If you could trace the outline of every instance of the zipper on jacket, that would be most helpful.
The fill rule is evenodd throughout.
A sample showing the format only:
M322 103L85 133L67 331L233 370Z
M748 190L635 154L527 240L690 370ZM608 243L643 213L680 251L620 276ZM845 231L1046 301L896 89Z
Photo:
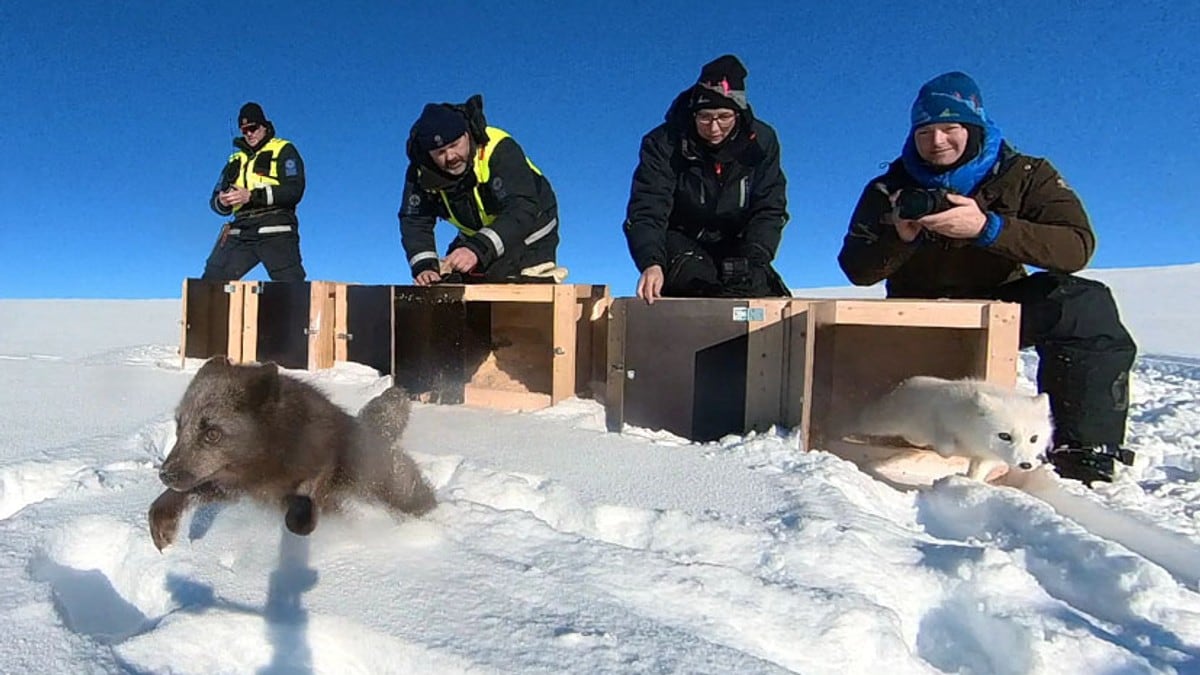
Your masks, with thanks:
M747 201L747 193L748 175L739 181L739 208L745 208Z

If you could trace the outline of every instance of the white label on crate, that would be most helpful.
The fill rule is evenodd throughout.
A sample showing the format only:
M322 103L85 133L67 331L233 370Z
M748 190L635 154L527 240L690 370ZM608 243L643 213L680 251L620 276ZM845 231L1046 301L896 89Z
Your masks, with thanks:
M759 307L734 307L732 311L732 320L736 322L742 322L765 321L765 308Z

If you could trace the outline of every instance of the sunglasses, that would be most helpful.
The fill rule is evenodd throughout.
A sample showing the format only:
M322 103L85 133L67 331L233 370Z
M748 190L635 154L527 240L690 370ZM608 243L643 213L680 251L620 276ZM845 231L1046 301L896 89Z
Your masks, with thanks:
M262 128L262 125L254 123L255 124L248 124L244 126L240 127L240 129L243 134L249 134L257 132L258 130Z

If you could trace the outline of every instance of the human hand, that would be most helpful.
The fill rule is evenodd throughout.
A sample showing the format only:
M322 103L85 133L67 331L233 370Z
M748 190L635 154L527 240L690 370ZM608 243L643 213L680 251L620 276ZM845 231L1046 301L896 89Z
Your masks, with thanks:
M478 257L476 253L469 248L461 246L453 249L441 263L443 269L449 268L451 270L464 273L469 272L477 266L478 262Z
M441 282L441 276L437 271L431 270L425 270L417 275L414 279L415 286L427 286Z
M919 236L922 226L918 221L900 218L898 214L898 207L897 203L901 190L898 190L887 195L892 206L892 211L886 215L885 219L895 227L898 236L904 243L911 243Z
M219 202L224 206L233 206L245 204L250 200L251 193L247 189L235 186L232 186L226 190L220 193L218 197Z
M647 304L653 304L654 301L662 297L661 293L664 282L664 274L661 265L652 265L643 271L638 281L636 293L637 297L645 300Z
M915 221L920 227L952 239L972 239L978 237L986 225L986 216L974 199L953 193L946 195L946 200L955 206L944 211L927 215Z

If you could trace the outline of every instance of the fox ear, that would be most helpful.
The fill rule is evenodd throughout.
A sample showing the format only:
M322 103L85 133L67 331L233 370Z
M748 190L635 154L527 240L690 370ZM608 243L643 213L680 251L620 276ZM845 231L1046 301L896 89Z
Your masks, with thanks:
M974 392L975 400L982 410L992 410L995 406L995 398L987 392L980 390Z
M1044 392L1037 395L1035 398L1036 405L1042 410L1049 414L1051 410L1049 396Z
M230 362L227 356L223 355L219 355L208 358L197 372L197 376L203 373L211 373L226 369L230 366Z
M251 408L256 408L278 398L279 386L279 379L278 367L273 361L264 364L250 367L246 369L247 376L245 382L247 398L247 402Z

